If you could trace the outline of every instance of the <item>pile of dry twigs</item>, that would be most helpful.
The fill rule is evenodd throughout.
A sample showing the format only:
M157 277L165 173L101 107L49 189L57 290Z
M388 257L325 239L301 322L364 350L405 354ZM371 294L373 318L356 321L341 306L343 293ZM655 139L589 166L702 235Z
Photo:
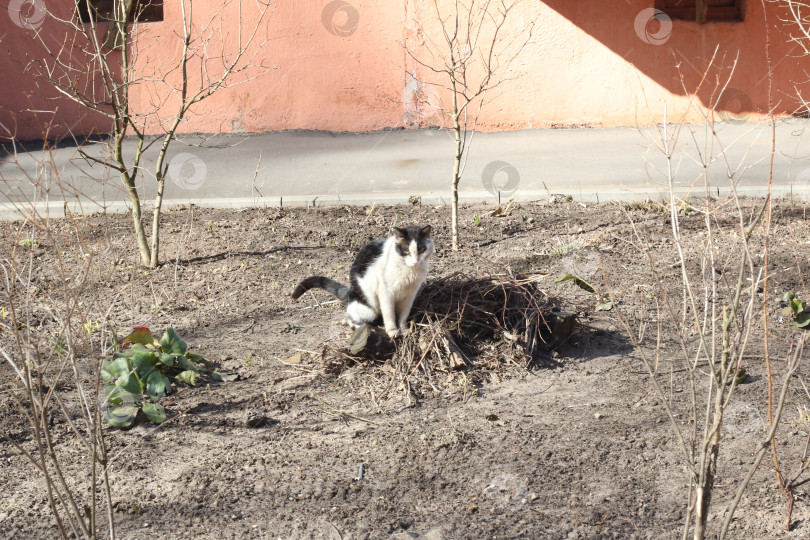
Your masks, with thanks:
M574 317L558 311L553 300L539 286L539 276L530 274L507 279L489 277L475 278L460 272L428 282L418 295L412 310L409 333L392 343L380 329L372 328L356 333L350 345L329 341L325 344L321 354L322 365L326 372L339 377L347 374L352 378L361 371L387 375L386 393L393 389L405 389L416 396L439 392L450 384L474 385L484 380L501 377L506 373L517 369L523 371L544 352L554 349L566 340L573 329Z

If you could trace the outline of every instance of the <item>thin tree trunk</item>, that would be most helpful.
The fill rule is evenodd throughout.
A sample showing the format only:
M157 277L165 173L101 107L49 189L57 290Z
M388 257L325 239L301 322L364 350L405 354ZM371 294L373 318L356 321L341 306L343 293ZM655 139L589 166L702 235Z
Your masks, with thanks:
M451 82L453 109L453 126L455 137L455 143L456 147L451 190L451 242L453 251L458 251L459 247L458 228L458 189L461 160L463 151L461 135L461 127L459 122L458 95L455 77L451 75Z
M717 402L715 408L715 418L707 454L707 463L704 475L701 481L702 485L697 490L694 540L704 540L706 533L706 529L713 491L713 486L717 470L717 460L719 455L720 423L722 420L723 411L722 407L722 392L718 392Z
M135 184L134 175L137 171L137 166L134 170L132 177L127 170L124 161L122 145L123 137L122 131L116 126L116 130L114 148L114 159L120 171L120 176L123 183L127 189L132 207L133 224L136 234L136 238L141 258L141 264L148 267L151 259L150 249L146 237L142 219L141 201Z
M154 211L153 211L151 256L149 266L153 268L157 267L159 260L160 232L160 224L161 210L165 185L165 176L159 172L157 183L157 192L155 198Z
M458 191L460 166L462 155L462 143L460 130L457 116L454 120L454 125L456 144L456 148L453 171L452 184L451 222L452 251L457 251L459 247L458 220Z
M714 483L716 476L720 445L720 433L724 412L725 390L726 381L730 367L730 353L731 349L730 336L730 327L734 319L728 316L725 307L723 311L722 336L722 348L716 393L712 427L705 456L705 461L701 464L702 476L697 494L696 505L695 530L694 540L701 540L705 538L708 513L710 509Z
M153 268L157 267L159 260L160 230L160 221L165 185L165 177L166 169L164 165L168 148L174 137L179 124L183 118L186 108L185 102L179 113L175 118L169 130L165 136L163 143L156 162L155 174L157 182L157 192L155 198L152 228L152 244L150 266ZM184 83L184 100L185 98L185 81ZM184 71L184 81L185 79L185 69Z
M121 173L121 177L127 189L132 207L133 224L135 229L137 242L141 258L141 264L149 267L151 259L150 249L147 240L142 220L142 216L141 205L138 193L133 181L129 177L127 173Z

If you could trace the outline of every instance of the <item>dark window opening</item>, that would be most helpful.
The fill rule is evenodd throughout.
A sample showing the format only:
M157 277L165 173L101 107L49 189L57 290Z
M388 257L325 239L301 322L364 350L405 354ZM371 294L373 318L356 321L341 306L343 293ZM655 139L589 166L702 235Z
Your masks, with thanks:
M77 13L80 22L85 23L91 22L91 18L98 22L114 20L114 7L117 2L121 2L122 0L77 0ZM126 3L130 3L131 5L128 16L128 20L142 22L154 22L163 21L163 0L123 0Z
M672 19L680 19L696 21L699 23L704 23L708 21L739 21L743 20L743 0L704 0L705 14L699 12L698 0L655 0L655 7L663 12Z

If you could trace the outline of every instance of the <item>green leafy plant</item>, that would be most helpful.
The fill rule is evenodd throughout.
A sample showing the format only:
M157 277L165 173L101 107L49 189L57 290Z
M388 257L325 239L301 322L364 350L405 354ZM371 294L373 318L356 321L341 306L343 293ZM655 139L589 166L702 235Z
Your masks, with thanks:
M593 285L592 285L581 277L575 276L569 273L562 277L555 280L555 284L566 281L571 281L580 288L597 296L597 302L595 308L596 311L608 311L612 309L613 303L608 293L600 294L597 292Z
M50 343L53 350L56 355L61 358L65 351L67 346L66 342L64 338L50 337Z
M782 300L788 306L782 311L786 316L790 316L797 327L804 329L810 328L810 306L806 306L804 303L797 299L795 293L789 292L783 295Z
M187 345L172 328L167 329L160 340L156 339L147 327L138 327L122 342L126 348L114 354L112 360L104 360L102 367L102 378L107 384L104 391L105 405L104 417L108 424L118 428L131 427L140 409L153 423L162 423L166 418L165 408L158 401L172 392L172 381L194 385L202 374L212 373L211 364L200 355L188 351Z
M555 283L559 283L565 281L573 281L575 285L579 287L588 292L596 294L596 290L592 285L582 278L575 276L571 274L567 274L562 277L555 280Z

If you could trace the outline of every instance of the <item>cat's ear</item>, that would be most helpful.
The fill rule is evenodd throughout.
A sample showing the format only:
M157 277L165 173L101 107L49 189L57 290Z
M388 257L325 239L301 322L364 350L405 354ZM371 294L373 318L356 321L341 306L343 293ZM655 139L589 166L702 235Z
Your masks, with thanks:
M432 231L432 227L429 225L420 229L420 235L424 238L429 238Z
M401 239L405 239L408 235L408 231L405 229L397 227L394 227L394 232L397 238Z

